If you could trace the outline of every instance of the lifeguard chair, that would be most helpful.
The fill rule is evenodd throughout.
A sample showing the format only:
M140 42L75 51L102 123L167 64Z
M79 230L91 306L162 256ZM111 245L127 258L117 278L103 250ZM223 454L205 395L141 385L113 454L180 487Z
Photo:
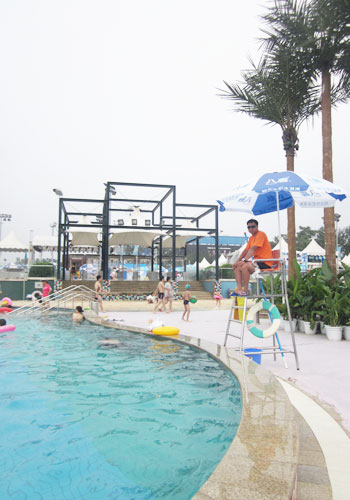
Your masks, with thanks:
M272 250L273 259L257 259L252 261L253 263L262 261L267 262L271 262L271 269L258 269L251 277L256 280L256 293L253 292L247 296L233 296L226 332L224 343L225 347L229 336L239 339L239 347L233 348L235 350L244 353L244 336L247 323L247 305L248 299L267 299L273 306L275 303L275 298L280 298L286 304L293 348L284 348L281 344L278 337L278 330L272 336L272 345L264 347L262 346L257 347L261 352L261 354L273 354L275 362L278 354L281 354L287 369L285 354L290 353L295 356L296 367L299 371L299 364L296 345L291 316L288 298L286 272L286 264L285 260L280 258L280 250ZM266 294L260 279L266 276L270 276L270 289ZM281 284L281 290L274 290L274 277L280 274ZM240 335L231 332L232 323L241 323ZM256 318L256 323L259 323L259 316L257 313Z

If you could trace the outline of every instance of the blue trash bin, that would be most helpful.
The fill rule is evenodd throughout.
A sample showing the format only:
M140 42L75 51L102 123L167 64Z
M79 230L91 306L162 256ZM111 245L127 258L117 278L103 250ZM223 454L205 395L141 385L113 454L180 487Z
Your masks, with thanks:
M256 363L260 365L261 363L261 355L262 351L261 349L251 348L247 348L243 350L245 355L246 356L250 359Z

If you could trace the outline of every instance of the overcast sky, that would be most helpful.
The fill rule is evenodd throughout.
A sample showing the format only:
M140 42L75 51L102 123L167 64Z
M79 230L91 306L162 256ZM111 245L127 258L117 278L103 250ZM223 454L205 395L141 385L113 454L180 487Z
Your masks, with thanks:
M3 224L2 237L13 229L23 242L28 242L30 229L36 235L51 233L49 224L57 220L58 199L51 189L60 187L66 197L102 198L104 181L176 184L179 203L212 203L245 177L286 168L279 127L270 127L257 120L231 111L229 102L216 96L224 81L235 82L239 80L241 71L249 66L248 54L255 56L261 23L259 17L270 2L263 0L236 1L232 0L179 0L175 3L167 0L1 0L0 5L0 133L1 193L0 213L12 213L13 222ZM350 192L349 163L347 151L349 105L341 105L333 114L334 181ZM302 127L300 133L300 149L295 163L296 171L322 177L321 138L320 118ZM247 214L231 214L220 217L220 227L226 234L243 235ZM297 224L319 228L322 223L323 210L297 209ZM277 232L277 216L273 214L259 217L261 227L272 238ZM340 227L350 225L349 200L336 205L336 211L342 215ZM286 231L286 214L282 215L282 230Z

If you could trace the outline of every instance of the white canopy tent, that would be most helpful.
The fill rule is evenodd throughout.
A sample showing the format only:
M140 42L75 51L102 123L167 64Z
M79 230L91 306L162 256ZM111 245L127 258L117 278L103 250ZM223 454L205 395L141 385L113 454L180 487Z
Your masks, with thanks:
M310 256L325 256L325 250L315 241L317 240L312 239L308 245L301 251L302 254L306 254Z
M200 263L199 264L199 269L201 270L206 268L210 266L210 264L205 257L204 257Z
M282 239L281 237L281 249L280 248L280 243L278 243L274 246L272 250L282 250L281 251L282 255L283 253L288 254L288 244L283 237Z
M131 230L123 230L115 232L111 236L109 242L109 246L120 245L139 245L145 247L150 247L154 239L159 236L165 234L159 231L153 231Z
M71 246L81 246L98 247L100 244L98 237L100 230L92 225L87 216L83 216L79 222L79 224L89 225L91 224L91 228L89 227L82 227L76 226L78 227L72 229L73 226L71 226L70 230L72 237Z
M182 230L180 227L176 232L176 248L184 248L188 240L201 236L208 236L208 233L204 231L203 232L199 231L195 231L191 232L190 230L197 229L197 228L192 222L186 221L181 227L189 230ZM172 248L173 242L173 236L169 236L163 240L162 245L163 248Z
M0 251L11 252L24 252L28 251L29 247L29 245L27 244L23 244L16 236L14 232L10 232L0 243Z
M135 229L123 229L123 226L119 229L114 229L109 241L109 246L120 245L139 245L143 247L151 247L153 240L159 236L165 236L167 233L156 230L150 230L138 229L138 227L146 226L146 217L139 207L134 207L130 215L125 219L125 223L128 227L134 225L133 222L136 222Z
M341 261L345 263L346 265L350 266L350 254L348 254L348 255L344 257Z
M220 254L222 255L220 256L218 261L219 265L220 266L224 265L228 263L228 261L224 254Z

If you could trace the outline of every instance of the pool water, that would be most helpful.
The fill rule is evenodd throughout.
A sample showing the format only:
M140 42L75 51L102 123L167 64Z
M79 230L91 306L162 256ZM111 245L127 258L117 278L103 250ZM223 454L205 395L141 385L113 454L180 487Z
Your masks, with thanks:
M49 315L40 319L16 320L17 330L0 336L0 369L1 377L0 400L0 500L70 500L74 499L93 500L117 499L122 500L154 499L189 500L208 478L224 455L236 433L241 417L241 395L238 380L217 361L206 353L168 339L156 339L140 334L109 329L85 323L75 326L67 315ZM107 338L119 339L120 343L117 347L102 346L99 341Z

